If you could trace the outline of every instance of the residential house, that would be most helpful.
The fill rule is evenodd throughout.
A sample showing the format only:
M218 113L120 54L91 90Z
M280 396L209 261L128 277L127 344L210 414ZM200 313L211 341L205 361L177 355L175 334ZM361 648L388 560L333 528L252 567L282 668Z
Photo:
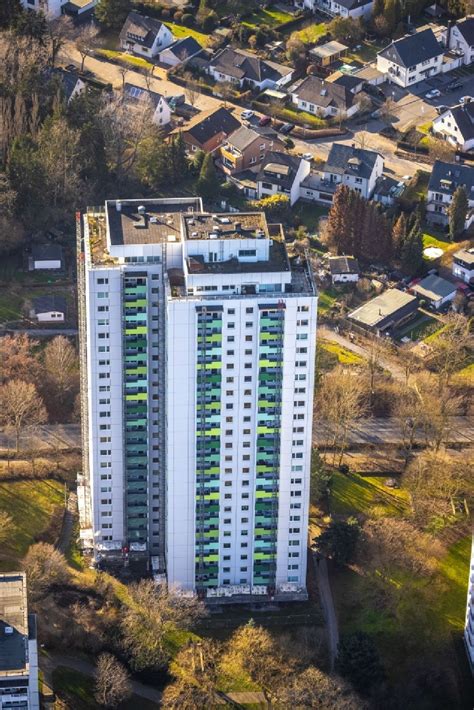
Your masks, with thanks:
M334 143L332 147L326 162L321 172L313 172L301 182L300 194L302 198L328 204L332 202L333 196L338 186L342 184L360 193L364 198L369 199L373 196L378 178L382 176L384 164L383 157L377 152L346 145Z
M410 287L410 291L421 300L425 301L427 305L429 305L438 311L442 306L451 302L455 297L457 290L456 285L449 281L435 274L431 274Z
M323 67L327 67L328 66L345 55L349 49L348 46L336 41L332 41L316 46L309 50L309 56L311 61Z
M49 71L49 76L56 77L59 83L62 93L67 104L86 90L87 86L84 80L79 76L78 72L68 70L60 68L54 68Z
M330 15L354 18L371 15L373 7L373 0L295 0L295 6L301 9L307 9L314 12L321 11Z
M171 110L166 98L160 94L132 84L126 83L124 87L124 98L128 105L133 108L148 102L152 113L152 122L159 126L165 126L171 122Z
M160 63L173 67L177 66L185 62L200 52L202 49L201 45L192 37L188 36L178 40L168 47L159 53L159 59Z
M355 95L362 91L364 87L365 81L354 74L350 74L339 71L336 71L325 78L326 82L332 83L343 87Z
M433 133L447 141L457 148L462 151L467 151L474 147L474 102L469 102L465 104L453 107L444 113L436 117L433 121L432 127Z
M469 227L474 217L474 168L464 165L454 164L441 161L435 161L431 173L429 181L426 208L426 220L431 224L447 225L449 221L448 209L455 191L460 186L465 187L469 205L469 211L466 219L465 228Z
M33 306L31 316L35 318L40 322L47 323L61 323L65 321L66 311L67 307L65 298L57 295L46 295L33 298L32 302Z
M452 272L454 276L462 279L465 283L474 284L474 248L469 248L467 249L461 249L453 255Z
M189 152L193 153L201 150L207 153L212 153L219 149L224 141L241 126L240 121L233 115L231 111L223 107L217 109L213 109L200 113L193 117L184 129L180 129Z
M230 47L226 47L215 54L209 61L207 71L217 82L229 82L243 86L249 86L260 90L281 87L289 83L293 76L293 68L275 62L263 59L250 52Z
M291 206L300 198L300 185L302 181L310 172L310 162L297 156L275 151L272 151L267 153L261 164L260 169L256 178L257 192L258 199L277 194L288 195Z
M449 24L447 29L443 35L443 39L446 47L447 48L456 52L462 53L462 64L469 65L474 59L474 16L470 16L457 21L454 25Z
M329 267L331 275L332 284L341 283L349 283L347 282L357 283L359 279L359 266L358 261L355 257L349 256L336 256L332 257L329 257Z
M328 82L315 76L310 75L290 87L290 93L292 101L299 109L322 117L334 117L347 118L352 116L359 110L360 104L355 93L342 84Z
M221 162L220 166L225 173L230 174L243 171L256 166L264 160L266 154L270 151L277 149L284 149L284 144L271 134L271 137L266 137L255 130L244 126L242 126L230 135L220 149Z
M406 292L396 289L388 289L348 314L348 320L361 328L377 335L390 334L396 329L403 325L416 315L418 308L418 301L416 297Z
M395 179L388 175L383 174L377 178L372 198L376 202L378 202L386 207L391 206L402 196L406 188L405 182Z
M53 244L43 244L39 245L34 245L31 249L31 253L29 257L29 270L59 270L63 268L64 264L63 251L61 246Z
M55 19L63 14L67 14L75 16L83 15L91 12L99 0L21 0L21 3L24 8L29 10L40 11L49 19Z
M389 80L403 87L409 87L441 72L443 61L443 50L430 27L415 34L406 36L393 42L377 54L377 69L383 73L387 73Z
M14 572L5 573L0 575L0 642L1 646L0 661L0 683L1 691L0 707L5 709L12 708L27 710L39 710L40 706L39 689L39 674L36 615L29 613L28 608L27 582L25 572Z
M172 33L165 24L154 18L142 15L137 12L130 12L126 20L120 33L120 46L125 50L149 58L157 57L164 49L173 43L174 37Z

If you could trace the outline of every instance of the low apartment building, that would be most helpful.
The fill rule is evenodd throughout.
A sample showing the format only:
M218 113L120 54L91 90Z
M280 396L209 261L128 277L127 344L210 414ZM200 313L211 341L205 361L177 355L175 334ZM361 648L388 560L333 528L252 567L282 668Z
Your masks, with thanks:
M326 204L330 204L337 188L341 183L358 192L366 199L370 199L373 195L378 178L382 175L384 164L383 157L377 152L336 143L332 147L325 165L321 172L313 172L302 181L300 189L300 196L305 199L312 200Z
M457 148L462 151L467 151L474 147L474 102L470 102L463 105L455 106L433 120L432 128L434 135L447 141Z
M428 28L413 35L409 35L393 42L377 54L377 69L381 72L388 75L389 79L398 85L406 88L442 72L443 58L443 50L432 30Z
M28 612L26 576L24 572L13 572L0 575L0 708L17 708L21 710L39 710L38 663L38 654L36 632L36 617Z
M474 59L474 17L467 17L457 21L454 25L450 24L442 36L445 44L446 48L457 52L462 53L462 62L465 66L471 64Z
M469 211L466 219L465 228L469 227L474 217L473 211L474 205L474 169L466 165L453 164L441 161L436 161L433 166L429 181L426 208L426 220L431 224L438 224L444 226L449 223L449 215L448 210L456 189L461 186L465 187L469 205Z
M166 25L157 19L142 15L137 12L130 12L127 17L120 34L120 45L122 49L148 58L155 57L167 47L173 43L175 38Z
M300 9L305 9L313 11L321 11L331 15L354 18L371 15L373 8L373 0L295 0L295 6Z
M284 147L283 143L272 136L270 137L263 135L252 129L242 126L229 136L227 140L222 146L220 150L221 162L220 166L225 173L230 174L243 171L256 166L264 160L266 154L270 151Z
M474 284L474 248L467 249L462 249L456 252L453 256L452 272L455 277L462 279L465 283Z

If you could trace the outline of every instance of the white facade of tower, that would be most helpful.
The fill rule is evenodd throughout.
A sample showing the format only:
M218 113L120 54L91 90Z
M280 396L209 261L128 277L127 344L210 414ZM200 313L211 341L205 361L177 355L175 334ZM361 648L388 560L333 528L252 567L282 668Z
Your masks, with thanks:
M474 536L473 536L471 552L471 556L469 572L466 617L464 633L464 639L469 662L471 670L474 674Z
M159 558L158 569L167 574L168 584L205 596L244 599L254 594L279 598L305 598L305 592L317 300L310 271L302 260L289 262L280 227L269 228L263 214L210 215L203 212L199 199L107 203L105 213L84 215L82 232L84 244L82 354L85 469L80 488L82 537L86 546L105 559Z

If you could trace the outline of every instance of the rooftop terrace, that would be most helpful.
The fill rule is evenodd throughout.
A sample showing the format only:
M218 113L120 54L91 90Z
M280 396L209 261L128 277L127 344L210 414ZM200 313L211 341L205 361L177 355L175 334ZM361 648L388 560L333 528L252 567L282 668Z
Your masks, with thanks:
M0 677L11 673L25 670L27 662L26 647L28 635L28 619L27 610L26 579L24 573L18 573L4 574L0 575Z
M106 213L111 245L158 244L165 242L181 241L181 218L183 213L202 211L202 204L200 198L170 198L168 199L144 200L115 200L106 202Z
M269 234L265 214L261 212L242 213L231 213L215 214L203 213L184 216L184 237L189 240L218 239L245 239L268 238Z

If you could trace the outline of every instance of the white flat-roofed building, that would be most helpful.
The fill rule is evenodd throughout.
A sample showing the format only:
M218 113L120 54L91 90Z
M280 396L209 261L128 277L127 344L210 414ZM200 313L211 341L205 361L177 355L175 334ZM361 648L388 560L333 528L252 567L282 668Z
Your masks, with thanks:
M12 572L0 575L0 709L19 708L26 710L39 710L38 665L38 656L36 632L36 616L28 613L26 578L25 572Z
M304 259L288 259L281 225L268 225L264 213L206 214L198 197L155 200L107 202L104 211L93 210L84 216L80 234L83 251L81 329L85 475L81 482L81 525L96 556L120 562L123 557L158 558L159 572L166 572L168 583L208 598L251 599L253 595L283 599L306 597L306 559L317 299L309 266Z
M464 640L471 672L474 673L474 536L473 538L471 552L471 557L469 571L468 587L466 613L466 618L464 632Z
M467 283L474 283L474 248L470 248L466 249L462 249L456 252L453 256L452 272L454 276L460 278Z

